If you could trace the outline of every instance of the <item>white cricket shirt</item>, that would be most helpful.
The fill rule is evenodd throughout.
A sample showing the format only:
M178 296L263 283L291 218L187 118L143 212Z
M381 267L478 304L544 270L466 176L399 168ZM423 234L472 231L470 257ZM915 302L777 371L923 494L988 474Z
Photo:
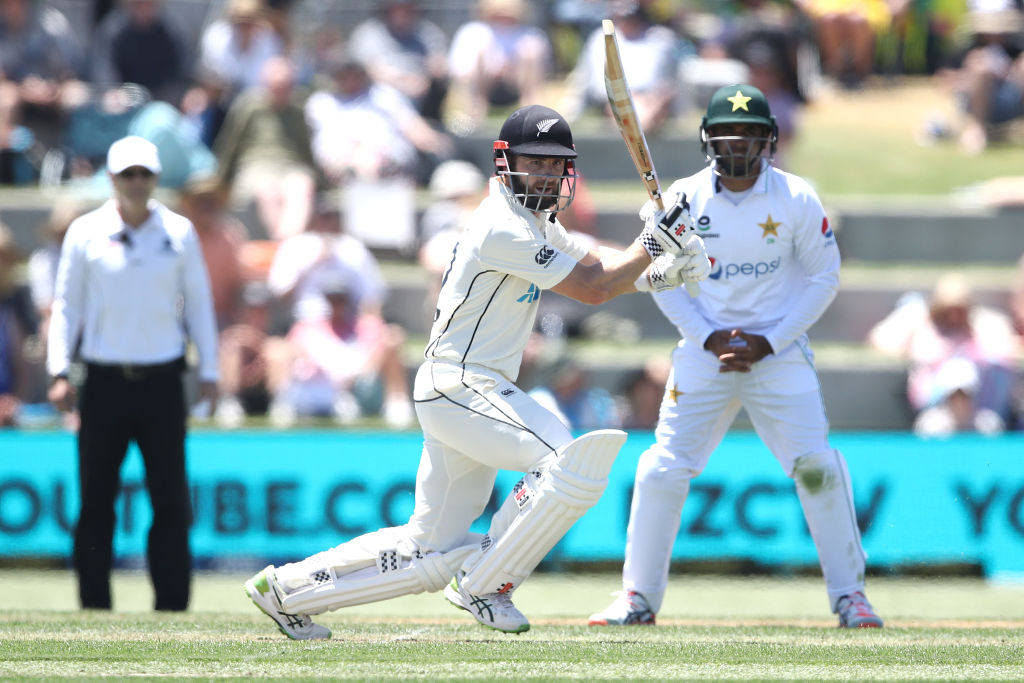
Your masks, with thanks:
M834 235L817 194L804 179L764 164L754 187L736 205L720 190L711 166L672 184L665 193L665 206L672 204L680 192L686 192L699 235L703 238L712 266L710 277L701 283L700 296L691 299L681 288L653 295L658 305L683 336L701 346L714 330L738 328L767 337L776 355L802 335L825 311L838 292L840 256ZM641 210L642 216L653 209L649 201Z
M540 218L514 201L504 184L492 177L488 195L474 213L453 252L450 264L444 275L425 358L478 365L495 371L514 382L519 372L523 352L533 328L542 290L551 288L563 280L589 251L582 241L570 236L557 220L551 222L544 213Z
M72 222L64 240L59 261L48 348L47 369L51 375L65 374L76 348L84 361L121 364L159 364L185 355L186 337L191 338L199 352L199 378L215 382L218 376L217 334L208 276L198 240L191 222L154 200L149 201L150 215L137 229L123 223L113 199Z

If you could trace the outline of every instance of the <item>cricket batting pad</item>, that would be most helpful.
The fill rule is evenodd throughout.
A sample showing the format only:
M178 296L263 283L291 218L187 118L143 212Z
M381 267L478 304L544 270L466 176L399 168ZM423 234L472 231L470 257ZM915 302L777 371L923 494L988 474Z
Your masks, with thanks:
M287 594L281 599L285 609L291 612L311 614L413 594L438 591L448 584L467 557L480 546L476 543L456 548L447 552L423 552L402 541L396 543L388 536L399 527L373 532L297 563L278 568L278 580Z
M467 573L460 583L471 594L481 595L515 590L530 575L539 563L580 517L599 500L607 484L608 474L620 449L626 440L626 433L618 430L598 430L583 435L564 447L547 470L529 473L518 483L492 520L491 529L480 548L463 566Z

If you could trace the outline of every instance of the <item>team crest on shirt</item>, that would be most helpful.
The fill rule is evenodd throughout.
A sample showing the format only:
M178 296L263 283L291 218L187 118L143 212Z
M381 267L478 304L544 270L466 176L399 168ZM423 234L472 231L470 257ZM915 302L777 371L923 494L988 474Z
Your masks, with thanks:
M762 237L766 239L766 243L770 244L773 243L778 236L778 229L782 224L773 220L770 214L769 214L764 222L756 224L763 230Z
M535 256L535 260L540 266L546 267L553 259L556 253L554 248L547 246L542 246Z
M721 235L717 233L708 232L711 228L711 218L707 215L703 215L696 221L696 227L702 239L717 238Z

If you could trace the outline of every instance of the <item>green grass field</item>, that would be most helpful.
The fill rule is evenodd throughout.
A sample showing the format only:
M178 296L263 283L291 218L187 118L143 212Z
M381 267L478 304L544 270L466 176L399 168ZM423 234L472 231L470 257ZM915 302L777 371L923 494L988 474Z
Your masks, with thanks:
M674 579L656 628L587 628L584 618L607 603L618 584L616 575L538 574L517 595L517 604L531 617L533 629L515 637L484 629L433 593L329 613L317 619L334 630L333 640L310 643L288 641L242 594L242 575L200 574L195 579L193 609L185 614L150 613L151 594L145 573L118 573L115 578L115 611L107 614L75 611L75 581L69 572L0 570L0 679L65 679L142 676L172 679L523 680L697 679L776 680L1001 680L1024 679L1024 585L999 585L971 579L875 579L869 582L869 596L888 623L884 630L839 631L827 609L820 579L713 578L704 576Z

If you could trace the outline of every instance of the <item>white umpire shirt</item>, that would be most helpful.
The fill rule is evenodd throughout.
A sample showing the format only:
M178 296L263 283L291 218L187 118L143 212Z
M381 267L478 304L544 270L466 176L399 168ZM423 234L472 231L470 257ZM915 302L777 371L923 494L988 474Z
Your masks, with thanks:
M425 358L481 366L497 372L514 383L518 375L524 349L533 329L541 292L560 283L589 251L587 245L580 239L568 234L562 225L543 214L538 217L514 200L506 186L496 178L491 178L489 193L471 217L453 253L451 262L444 275Z
M766 337L776 355L803 335L828 307L839 289L840 253L819 198L806 180L763 163L763 169L754 185L738 203L720 188L711 166L672 184L665 193L667 206L684 191L713 267L708 279L701 282L701 296L690 299L681 288L653 295L658 305L683 336L701 348L714 330L739 328ZM641 209L642 216L652 209L649 202Z
M217 335L209 280L197 237L191 222L154 200L149 200L150 216L136 229L123 222L113 199L72 222L63 243L57 276L48 348L47 369L51 376L66 374L76 348L84 361L114 364L159 364L184 356L187 338L195 342L199 357L199 379L212 382L218 379Z

